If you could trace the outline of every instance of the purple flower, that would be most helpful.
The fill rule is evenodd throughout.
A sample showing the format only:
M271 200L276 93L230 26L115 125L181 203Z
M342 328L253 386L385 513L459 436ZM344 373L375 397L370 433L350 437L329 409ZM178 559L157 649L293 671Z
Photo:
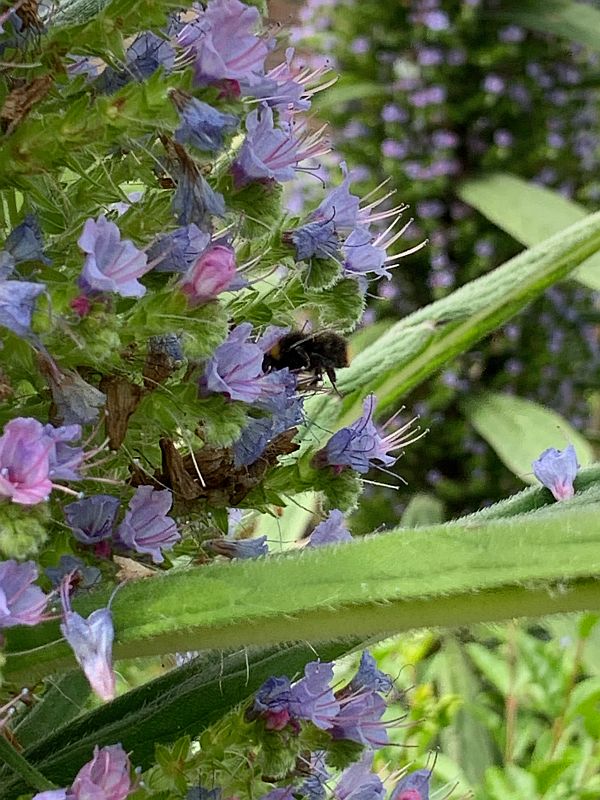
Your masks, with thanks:
M373 753L366 752L359 761L353 764L343 772L339 781L333 792L333 800L383 800L386 792L381 779L371 771L373 758Z
M18 625L37 625L44 617L44 612L48 599L40 587L32 584L38 577L37 565L32 561L19 563L12 559L0 562L0 629L6 628Z
M69 504L64 507L64 514L75 538L80 542L87 545L93 545L112 536L116 516L120 506L120 502L118 498L109 495L99 494Z
M377 239L365 228L356 228L346 240L342 249L344 270L353 277L365 276L371 273L378 277L391 277L391 273L385 268L387 257L385 248L377 246Z
M328 518L315 527L310 536L307 547L320 547L325 545L336 544L352 541L352 537L345 523L344 517L341 511L337 509L333 509Z
M123 71L107 67L100 76L97 83L101 91L112 93L120 89L132 80L140 82L151 76L161 66L169 73L173 68L175 57L175 51L172 45L165 39L152 32L147 31L139 34L126 51L126 67Z
M13 258L16 264L31 261L39 261L46 265L51 263L50 259L45 255L42 235L40 227L36 217L32 214L28 214L20 224L12 230L5 242L5 248Z
M325 800L327 783L330 779L330 775L326 767L325 759L327 755L322 751L312 752L310 764L310 775L304 782L300 788L300 793L309 800Z
M254 181L272 181L283 182L295 178L295 169L301 160L322 154L327 151L321 141L322 130L307 135L297 134L290 123L283 127L274 127L273 111L265 102L259 108L249 114L246 120L246 137L232 168L235 183L238 188Z
M261 796L260 800L294 800L295 794L295 788L292 786L288 786L290 787L278 788L272 790L266 794Z
M31 800L67 800L67 789L57 789L55 790L48 790L40 793L36 793Z
M350 684L350 688L355 692L362 690L367 690L384 693L390 692L393 687L393 679L387 674L378 669L375 658L366 650L362 653L360 664L357 672Z
M499 94L503 92L505 87L505 83L504 79L497 75L493 74L488 74L485 78L483 82L483 89L487 92L494 94Z
M256 401L261 394L264 374L262 368L264 352L259 344L247 341L252 329L251 323L243 323L232 330L225 342L216 349L214 354L207 362L201 388L209 392L226 394L230 399L250 403Z
M53 441L44 435L44 427L36 419L19 417L8 422L0 439L0 497L11 498L13 502L28 505L36 504L47 499L52 489L52 482L50 478L50 454L53 449Z
M174 520L166 515L172 506L172 496L169 490L156 490L149 486L139 486L130 501L124 518L117 531L116 540L124 546L137 552L150 554L154 563L160 563L164 560L161 549L170 550L181 538Z
M562 451L552 448L546 449L533 464L533 471L537 479L550 490L557 501L573 497L574 493L573 483L579 467L575 450L571 443Z
M147 262L147 255L138 249L128 240L121 241L121 234L116 224L108 221L102 214L97 221L88 218L84 226L83 232L78 241L79 246L87 255L79 281L80 287L86 292L98 291L115 293L125 297L142 297L147 289L136 280L151 268Z
M212 106L184 93L173 89L171 96L181 114L182 123L175 133L175 140L181 143L190 143L202 151L215 152L223 148L224 136L238 129L239 121L236 116L220 112Z
M82 559L69 555L62 555L57 566L45 568L44 572L51 582L53 588L58 588L66 575L75 573L74 580L77 589L85 589L95 585L100 580L101 576L100 570L95 567L88 567Z
M361 692L341 700L341 708L331 728L331 734L334 739L347 739L372 748L379 748L388 744L388 735L386 726L381 719L386 709L386 702L377 692Z
M360 215L359 198L350 192L350 186L351 180L344 161L340 165L345 178L342 183L331 191L311 214L308 220L313 221L324 222L333 221L337 233L344 235L349 235L357 225Z
M266 375L262 380L262 391L256 402L257 407L265 411L270 412L268 416L250 420L233 448L236 466L249 465L256 461L273 438L303 421L303 398L296 395L296 376L286 368Z
M223 537L206 541L205 543L214 553L230 558L247 559L260 557L268 554L268 546L266 542L267 538L265 535L257 538L235 540Z
M56 480L81 480L80 470L84 460L84 452L82 447L71 447L65 443L81 438L81 426L76 424L58 427L48 424L44 426L44 435L51 441L52 446L49 452L49 476Z
M1 280L0 285L0 324L19 336L25 336L31 332L32 315L37 297L46 290L46 284L13 280Z
M160 272L186 272L196 261L209 245L211 239L210 234L202 231L193 223L179 228L173 232L160 237L148 250L148 257L154 264L154 270Z
M429 793L430 789L429 784L431 776L431 770L422 769L411 772L401 779L394 789L390 796L390 800L429 800Z
M264 61L270 49L270 43L257 36L253 32L260 20L259 11L236 0L209 0L206 9L200 12L197 19L191 22L180 31L177 41L180 46L187 49L194 59L195 83L201 85L222 81L244 82L250 85L259 81L264 74Z
M290 711L291 687L289 679L285 676L268 678L261 686L256 693L252 710L252 716L261 716L265 721L266 730L283 730L290 720Z
M328 465L341 469L349 467L362 474L368 472L371 466L378 465L371 462L378 462L386 466L391 466L398 460L388 453L414 442L414 432L410 430L412 421L389 435L382 437L372 420L376 404L375 395L371 394L365 398L363 405L364 413L352 426L342 428L331 437L325 447L315 455L316 466L324 466Z
M339 241L334 222L331 218L330 220L322 222L310 222L305 224L293 231L284 234L284 241L288 239L292 241L296 248L296 260L301 261L307 261L314 257L339 259Z
M96 745L92 760L83 766L77 775L68 794L69 800L124 800L137 787L133 785L130 777L131 765L127 754L120 744L100 748Z
M110 608L102 608L92 612L86 620L72 610L69 597L69 576L67 576L61 586L61 597L63 608L63 621L60 626L61 632L73 650L76 659L87 678L93 691L103 700L112 700L115 695L115 676L112 666L112 647L114 631Z
M185 293L192 307L196 306L214 299L222 292L229 288L237 276L235 252L230 247L223 245L210 245L199 257L184 276L180 285L181 290Z
M317 727L324 730L331 728L333 721L337 719L340 712L340 705L329 685L333 677L333 669L331 663L311 662L305 666L304 677L292 686L290 694L290 702L289 707L291 718L298 720L309 720Z

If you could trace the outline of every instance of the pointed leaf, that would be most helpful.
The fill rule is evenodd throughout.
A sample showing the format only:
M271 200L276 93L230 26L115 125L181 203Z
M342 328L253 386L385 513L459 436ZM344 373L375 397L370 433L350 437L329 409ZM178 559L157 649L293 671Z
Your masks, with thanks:
M462 200L475 208L491 221L526 246L532 246L586 217L588 213L584 207L547 188L535 185L511 174L494 174L489 176L465 182L459 188L458 194ZM590 289L600 290L600 253L586 260L571 276Z
M499 393L485 393L462 403L467 418L480 435L489 443L506 466L525 482L534 485L538 483L532 471L532 463L546 448L553 447L563 449L568 442L574 445L581 466L588 466L593 461L593 451L587 440L556 412L525 399Z

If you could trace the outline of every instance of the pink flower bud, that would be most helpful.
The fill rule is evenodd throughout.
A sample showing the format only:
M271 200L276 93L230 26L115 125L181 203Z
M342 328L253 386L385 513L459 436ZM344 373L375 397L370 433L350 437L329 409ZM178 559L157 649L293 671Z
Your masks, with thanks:
M92 760L83 766L77 775L74 781L68 796L74 800L118 800L124 800L135 787L131 783L130 772L131 765L127 754L120 744L100 748L96 745Z
M210 301L230 286L236 276L235 252L230 248L222 245L213 245L206 249L187 272L182 281L181 286L182 291L187 295L192 306Z

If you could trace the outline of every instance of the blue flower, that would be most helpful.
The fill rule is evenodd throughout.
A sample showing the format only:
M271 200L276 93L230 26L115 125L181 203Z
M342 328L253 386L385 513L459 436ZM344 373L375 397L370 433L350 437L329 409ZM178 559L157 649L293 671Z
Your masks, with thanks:
M300 788L300 793L310 800L325 800L327 785L330 775L326 767L326 753L323 751L317 751L312 753L310 763L310 775L306 779Z
M390 691L393 687L393 679L387 674L378 669L376 661L369 651L365 650L362 655L359 667L357 672L350 684L350 688L356 692L364 689L377 692L386 693Z
M340 245L334 221L330 219L322 222L309 222L284 236L293 242L296 248L296 260L305 261L313 257L322 258L332 258L340 261Z
M50 259L45 255L42 235L40 227L36 217L32 214L28 214L20 224L12 230L5 242L5 248L13 258L16 264L31 261L39 261L46 265L51 263Z
M328 518L315 527L310 536L307 547L319 547L332 544L337 544L345 542L352 541L352 537L346 525L343 513L337 509L333 509Z
M225 537L205 541L205 545L209 547L212 551L220 555L230 558L247 559L260 557L268 554L268 545L266 541L267 537L263 536L258 538L233 540Z
M225 394L231 399L249 403L256 401L262 393L264 373L262 368L264 352L260 345L248 340L252 330L252 323L243 323L232 330L225 342L216 349L214 354L207 362L200 390Z
M211 238L210 234L200 230L197 225L192 223L179 228L172 232L159 237L148 250L148 257L154 264L154 270L160 272L176 272L185 273L210 244Z
M340 468L348 467L362 474L367 473L375 461L381 463L386 467L391 466L396 462L396 458L389 455L389 451L401 445L396 441L398 432L387 437L382 437L372 420L377 398L372 394L367 396L363 404L364 414L351 426L342 428L331 437L324 448L317 454L316 461L318 465L328 465Z
M574 496L573 483L579 467L575 450L572 444L569 444L563 452L551 447L544 451L537 460L533 462L533 471L537 479L551 491L556 500L563 500Z
M219 193L214 191L199 171L186 164L177 178L177 187L172 202L173 209L177 216L178 224L183 226L194 223L202 230L210 230L210 216L224 217L226 209L223 196Z
M133 80L140 82L151 76L159 67L163 67L169 73L173 68L175 56L175 51L172 45L165 39L152 32L144 32L139 34L126 51L126 67L122 70L116 70L110 67L106 68L98 79L97 84L102 91L110 93L117 91Z
M31 333L31 322L36 300L46 289L46 284L13 280L0 281L0 324L19 336L26 336Z
M390 800L429 800L431 771L426 769L422 769L411 772L402 778L391 793Z
M372 748L379 748L388 744L388 735L386 725L381 719L386 709L386 702L377 692L361 692L347 698L342 698L340 710L331 727L331 734L334 739L347 739Z
M82 559L71 555L61 555L57 567L48 567L44 569L46 576L50 579L53 588L57 588L61 583L64 577L70 574L75 573L77 589L86 589L92 587L101 580L101 573L98 568L87 566Z
M353 764L344 771L333 793L336 800L383 800L386 793L385 788L380 778L371 771L373 758L373 753L366 752L359 761Z
M115 520L121 503L117 497L103 494L87 497L69 504L64 507L65 516L75 538L80 542L87 545L93 545L101 541L112 537Z
M239 120L236 116L219 111L212 106L176 90L172 90L171 96L181 113L182 123L175 133L175 140L181 143L189 143L201 150L215 152L223 148L225 135L235 131L239 124Z
M292 718L298 720L310 720L316 727L326 730L330 728L340 712L340 705L329 685L333 677L333 669L331 663L311 662L305 666L304 677L291 687L289 710Z

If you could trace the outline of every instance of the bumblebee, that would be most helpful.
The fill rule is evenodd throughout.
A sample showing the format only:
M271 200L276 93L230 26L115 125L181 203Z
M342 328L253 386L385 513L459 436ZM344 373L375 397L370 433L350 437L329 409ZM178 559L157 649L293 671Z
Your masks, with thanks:
M265 355L263 366L264 371L280 370L287 367L291 372L312 374L312 378L305 384L305 388L313 388L321 382L323 373L327 375L337 393L335 368L347 367L349 363L347 342L343 337L332 331L327 331L312 333L304 333L300 331L294 331L284 335L270 351Z

